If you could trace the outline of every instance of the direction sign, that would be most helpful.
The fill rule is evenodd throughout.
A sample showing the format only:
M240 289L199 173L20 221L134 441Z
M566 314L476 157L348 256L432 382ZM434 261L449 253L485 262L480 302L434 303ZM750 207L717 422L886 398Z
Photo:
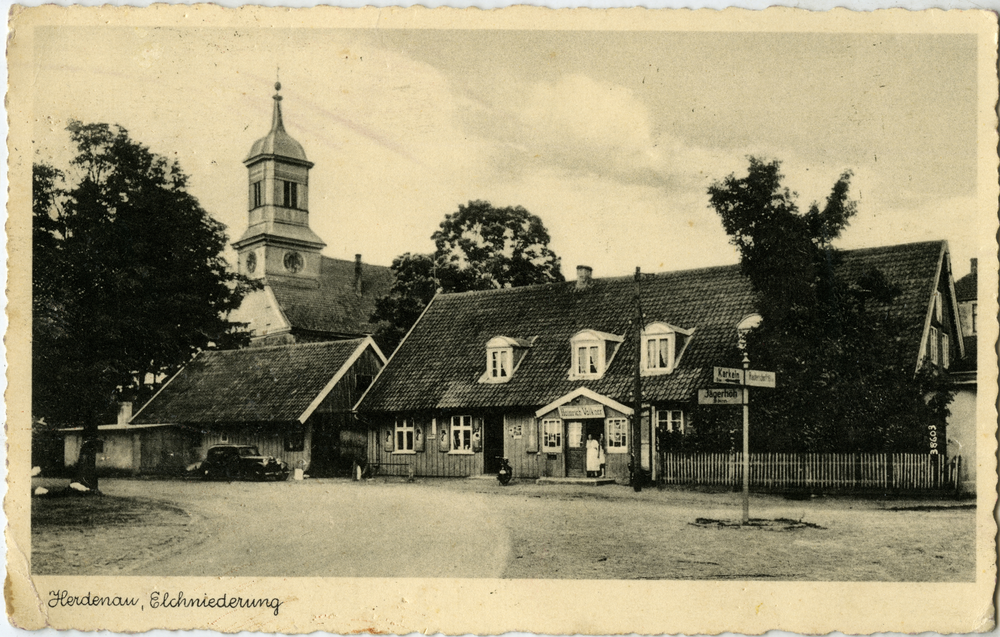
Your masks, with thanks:
M736 368L714 367L714 375L713 379L715 383L741 385L743 384L743 370Z
M747 370L746 375L745 384L749 386L775 388L776 384L776 372L753 370Z
M743 404L743 394L744 390L741 388L715 388L711 389L700 389L698 392L698 403L706 405L738 405Z

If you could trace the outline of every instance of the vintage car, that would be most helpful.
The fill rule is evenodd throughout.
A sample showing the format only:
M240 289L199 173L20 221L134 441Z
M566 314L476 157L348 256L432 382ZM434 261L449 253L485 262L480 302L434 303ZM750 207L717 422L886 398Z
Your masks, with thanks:
M261 455L256 446L247 445L216 445L208 449L205 460L190 467L188 472L207 480L217 479L232 480L287 480L290 471L284 462L270 456Z

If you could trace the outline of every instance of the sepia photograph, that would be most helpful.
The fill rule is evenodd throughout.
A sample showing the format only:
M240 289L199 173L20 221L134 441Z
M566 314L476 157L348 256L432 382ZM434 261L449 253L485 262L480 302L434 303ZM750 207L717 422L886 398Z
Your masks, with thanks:
M17 627L133 630L192 628L278 632L560 632L564 633L973 631L992 629L995 574L997 261L996 15L986 12L727 12L367 9L229 9L200 5L128 9L47 6L12 10L10 40L9 379L8 614Z

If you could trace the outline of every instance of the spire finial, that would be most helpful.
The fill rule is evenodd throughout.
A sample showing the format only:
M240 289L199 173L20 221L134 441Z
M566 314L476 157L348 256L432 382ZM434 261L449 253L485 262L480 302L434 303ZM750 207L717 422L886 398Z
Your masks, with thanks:
M273 97L274 101L274 109L272 123L272 131L279 130L284 130L280 105L282 98L280 94L276 92ZM281 86L280 82L275 81L275 90L280 92Z

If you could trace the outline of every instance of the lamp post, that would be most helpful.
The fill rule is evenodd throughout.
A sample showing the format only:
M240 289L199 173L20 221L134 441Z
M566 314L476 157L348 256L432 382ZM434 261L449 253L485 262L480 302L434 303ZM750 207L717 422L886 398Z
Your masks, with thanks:
M746 526L749 522L749 470L750 466L749 457L749 387L744 382L743 391L743 438L742 442L743 460L742 503L742 524ZM744 346L743 351L743 362L744 378L746 378L750 362Z

